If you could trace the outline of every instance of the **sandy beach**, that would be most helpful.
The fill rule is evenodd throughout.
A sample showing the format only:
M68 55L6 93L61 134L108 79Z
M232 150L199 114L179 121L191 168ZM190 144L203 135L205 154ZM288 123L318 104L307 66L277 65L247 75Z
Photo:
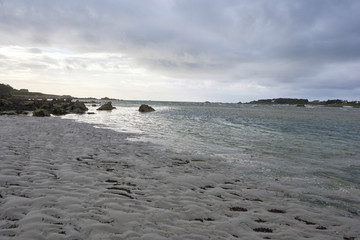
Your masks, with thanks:
M129 141L131 134L121 133L55 117L47 118L40 118L21 116L0 116L0 239L95 239L251 239L357 239L360 234L359 217L333 207L320 207L296 200L281 193L281 182L265 182L261 184L246 177L246 172L239 166L234 166L223 160L208 158L204 156L192 157L161 150L158 146L150 143Z

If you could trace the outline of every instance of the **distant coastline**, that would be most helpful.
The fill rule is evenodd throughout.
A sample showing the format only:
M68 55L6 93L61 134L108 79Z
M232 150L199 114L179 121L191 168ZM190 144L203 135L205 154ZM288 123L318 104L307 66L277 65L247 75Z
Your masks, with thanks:
M20 110L21 106L14 108L12 103L12 107L7 106L7 103L12 100L21 104L21 101L37 100L48 101L58 100L67 101L71 101L78 100L85 103L93 103L104 100L123 101L122 99L118 99L105 97L99 99L94 97L90 97L84 98L73 97L69 95L60 95L48 94L37 92L31 92L26 89L15 89L9 85L4 84L0 83L0 112L16 110ZM250 104L273 105L294 105L298 107L314 106L337 107L347 107L360 108L360 101L352 101L337 99L331 99L324 101L317 100L309 101L308 99L286 98L275 98L271 99L261 99L243 103L238 102L238 104ZM207 104L212 102L206 101ZM28 109L22 109L25 110L30 110Z
M295 105L299 106L312 105L320 106L335 107L342 107L347 106L351 107L360 108L360 101L350 101L338 99L333 99L325 101L316 100L312 101L310 101L307 99L286 98L285 98L276 98L272 99L262 99L254 101L245 104L261 104L282 105L286 104L287 105Z

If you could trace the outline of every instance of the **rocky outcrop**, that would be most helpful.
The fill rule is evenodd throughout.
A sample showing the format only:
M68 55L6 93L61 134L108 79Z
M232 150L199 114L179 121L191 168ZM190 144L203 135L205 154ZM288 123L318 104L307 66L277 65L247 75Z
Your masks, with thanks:
M148 105L144 104L142 104L139 108L139 112L150 112L155 111L155 109Z
M52 112L50 112L54 115L60 116L61 115L65 115L67 113L66 110L66 109L61 108L57 107L59 108L54 108Z
M33 116L40 117L46 117L50 116L50 114L47 110L43 109L37 109L33 111Z
M72 104L67 108L70 113L81 114L85 113L88 109L83 102L81 102L77 100L76 102Z
M97 109L98 110L111 110L116 108L112 106L112 102L108 102L106 103Z
M0 111L0 115L17 115L18 113L16 111L12 110L10 111Z
M20 113L24 111L32 111L40 107L40 103L36 105L34 101L31 101L13 98L7 98L5 99L0 99L0 111L15 111L18 113Z
M63 115L71 113L81 114L85 113L88 109L83 102L77 101L72 103L71 99L54 99L50 100L46 99L30 99L24 98L11 97L4 99L0 99L0 112L9 111L14 111L18 114L28 111L33 111L37 109L43 109L52 114L57 115Z

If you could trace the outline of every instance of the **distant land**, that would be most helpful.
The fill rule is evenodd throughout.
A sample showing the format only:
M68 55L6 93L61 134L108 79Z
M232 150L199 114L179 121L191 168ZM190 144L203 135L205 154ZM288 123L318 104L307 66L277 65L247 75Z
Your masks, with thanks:
M247 102L243 104L253 104L276 105L295 105L299 107L304 107L307 105L314 105L332 107L351 107L360 108L360 101L350 101L338 99L331 99L324 101L317 100L311 101L307 99L287 98L275 98L271 99L261 99ZM120 100L106 97L99 99L91 97L85 98L79 98L73 97L69 95L60 95L48 94L37 92L31 92L26 89L15 89L9 85L0 83L0 99L7 99L11 98L24 99L26 98L31 99L67 99L92 100ZM0 103L1 106L1 100ZM241 104L241 102L238 103Z
M246 104L269 104L282 105L280 104L295 105L301 107L301 106L310 105L319 105L331 107L345 107L343 106L355 107L359 108L360 106L360 101L350 101L338 99L334 99L325 101L313 100L315 101L310 101L307 99L286 98L285 98L276 98L272 99L262 99L254 101L252 101Z
M31 111L33 116L43 117L52 115L63 115L71 113L79 114L83 114L88 110L84 103L79 101L73 101L72 97L68 95L62 95L62 96L50 94L45 94L38 92L30 92L26 89L21 89L19 90L15 89L9 85L0 84L0 115L11 115L24 114L28 115Z
M16 98L16 97L23 98L27 98L25 97L32 98L73 98L69 95L62 95L46 94L38 92L31 92L27 90L29 89L18 89L20 90L15 89L9 85L4 84L0 83L0 97L7 98L11 97Z

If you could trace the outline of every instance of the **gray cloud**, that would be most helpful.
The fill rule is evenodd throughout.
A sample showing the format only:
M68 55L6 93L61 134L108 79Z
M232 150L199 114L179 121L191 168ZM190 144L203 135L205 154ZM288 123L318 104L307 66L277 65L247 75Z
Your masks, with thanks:
M43 51L40 49L36 48L32 48L27 51L30 53L41 54Z
M70 1L12 0L2 0L0 4L0 25L0 45L21 45L29 47L55 47L77 52L97 52L122 53L132 58L137 64L160 74L189 81L201 81L210 80L221 84L252 83L271 88L281 84L288 88L314 89L334 89L345 89L349 91L360 88L359 70L360 53L360 2L355 0L338 1L334 0L300 1L275 0L263 1L237 1L233 0L215 1L198 0L166 1L159 0L139 1L118 1L108 0L104 1L86 0ZM35 48L29 51L37 52Z

